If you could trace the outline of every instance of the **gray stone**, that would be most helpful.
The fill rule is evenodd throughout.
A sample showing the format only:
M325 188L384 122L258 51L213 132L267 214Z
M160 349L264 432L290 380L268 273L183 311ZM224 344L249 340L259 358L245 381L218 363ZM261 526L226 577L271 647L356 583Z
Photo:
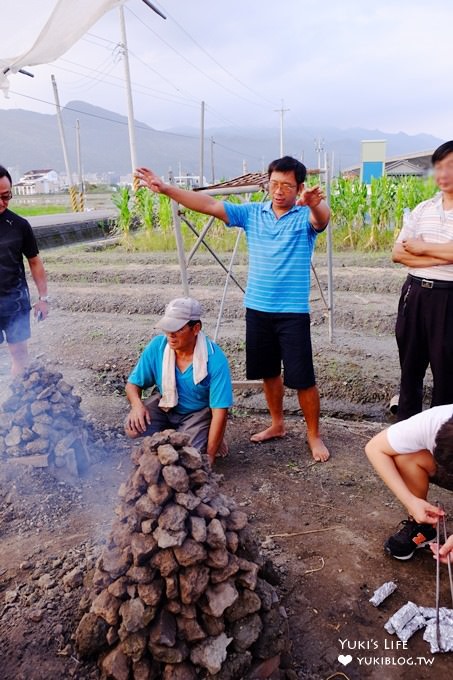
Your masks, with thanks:
M136 532L131 535L131 550L134 564L142 567L157 550L157 542L153 536Z
M151 562L152 566L156 567L159 571L162 576L166 577L178 570L178 563L176 560L172 549L164 549L159 551L152 557Z
M5 438L5 442L6 446L17 446L20 444L21 440L22 431L20 427L16 425L12 427L10 431Z
M183 530L177 531L172 531L157 527L153 533L153 535L156 540L159 547L160 548L164 549L182 545L187 536L187 532Z
M128 548L121 549L116 547L104 549L101 559L101 568L110 574L113 580L126 573L130 565L131 561L130 553Z
M155 569L152 569L149 565L138 567L140 566L135 566L130 567L126 574L126 575L131 582L138 584L147 584L152 582L154 578L155 574Z
M133 661L137 662L141 659L145 652L147 647L147 636L145 632L137 632L129 634L122 642L120 646L125 655Z
M220 671L221 667L227 656L227 648L232 639L227 637L224 632L216 637L210 637L193 647L190 655L191 661L195 664L207 669L209 673L214 674Z
M80 567L77 566L63 576L63 586L65 591L70 591L79 586L83 584L83 573Z
M221 616L225 610L233 604L238 599L239 594L233 582L231 580L210 586L206 590L206 595L209 605L210 613L217 618Z
M185 529L185 524L188 513L186 509L175 503L168 503L163 510L158 519L158 525L163 529L173 531L179 531Z
M225 611L225 617L230 622L235 622L243 618L260 610L261 606L261 600L255 592L245 589L239 596L232 606Z
M184 493L175 493L175 499L176 503L186 508L187 510L192 511L200 504L201 500L196 496L189 490L188 492Z
M134 598L122 603L119 609L119 613L122 619L122 623L121 628L129 633L135 632L145 627L145 607L140 598Z
M176 463L179 459L179 454L171 444L164 444L157 447L157 455L159 460L162 465L168 465Z
M206 522L204 518L200 517L190 516L189 519L189 529L192 537L196 542L202 543L206 541L207 531Z
M218 519L214 518L210 522L207 527L207 536L206 541L210 547L216 549L221 548L225 548L226 544L226 538L224 530L221 523Z
M188 491L189 487L189 478L186 471L183 467L175 465L167 465L162 469L162 474L167 484L177 492L184 492Z
M160 481L158 484L154 484L149 486L147 492L152 501L156 504L162 506L171 498L174 492L164 481Z
M199 451L195 448L191 446L185 446L179 453L179 457L182 465L187 469L192 471L198 469L202 467L202 457Z
M226 524L227 530L232 531L239 531L244 528L248 524L248 518L246 513L239 510L233 510L230 515L226 519Z
M247 617L236 622L233 627L231 633L234 640L233 645L234 649L239 653L247 651L256 641L261 633L263 625L259 614L255 613Z
M142 475L145 479L148 484L155 484L158 482L162 466L155 453L144 453L140 458L139 466L139 470Z
M179 641L178 644L173 647L169 647L149 642L149 648L154 659L158 661L170 664L179 664L186 660L189 654L188 646L183 641Z

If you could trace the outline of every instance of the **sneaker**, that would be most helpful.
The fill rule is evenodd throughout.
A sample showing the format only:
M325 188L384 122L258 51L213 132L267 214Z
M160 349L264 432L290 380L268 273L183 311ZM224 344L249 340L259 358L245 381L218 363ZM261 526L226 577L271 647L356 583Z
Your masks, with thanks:
M436 539L437 534L435 526L427 524L419 524L413 519L410 518L401 522L402 528L393 535L388 538L384 545L385 551L390 555L399 560L407 560L411 558L417 549L425 546Z

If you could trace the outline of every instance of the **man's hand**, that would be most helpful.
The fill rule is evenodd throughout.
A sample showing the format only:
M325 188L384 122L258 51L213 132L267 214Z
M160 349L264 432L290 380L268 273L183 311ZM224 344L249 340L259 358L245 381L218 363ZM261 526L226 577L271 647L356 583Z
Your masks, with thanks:
M431 543L430 546L435 559L437 556L439 553L439 558L442 563L448 564L449 560L453 563L453 534L447 540L445 544L439 547L439 544L435 543Z
M414 255L426 255L426 243L422 237L418 237L416 238L411 238L402 240L402 245L405 251Z
M426 524L431 524L433 525L437 523L438 518L444 515L444 511L440 508L432 505L422 499L414 497L407 505L408 513L414 518L417 523Z
M142 187L147 187L152 191L156 193L163 193L163 190L166 185L158 175L154 173L151 169L142 167L135 170L135 176L139 181L139 185Z
M34 318L38 320L43 320L47 318L48 314L48 304L46 301L42 300L38 300L33 306L34 314Z
M132 405L126 421L126 429L128 429L132 432L138 435L143 434L151 423L151 418L148 411L142 402Z
M296 203L296 205L306 206L310 208L315 208L319 205L321 201L325 199L325 196L320 186L315 186L313 187L304 189L304 190L299 198Z

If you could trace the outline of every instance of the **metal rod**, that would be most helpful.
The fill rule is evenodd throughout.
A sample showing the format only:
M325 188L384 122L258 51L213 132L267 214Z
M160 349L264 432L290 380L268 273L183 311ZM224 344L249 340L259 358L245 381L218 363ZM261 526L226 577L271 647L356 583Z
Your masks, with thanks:
M200 160L199 175L200 173L199 182L199 186L202 187L204 186L204 149L205 133L204 129L205 121L205 102L201 100L201 108L200 131Z
M132 177L134 177L134 173L137 166L136 142L132 92L130 72L128 51L126 29L123 6L119 6L121 37L121 43L124 65L124 70L126 85L127 103L129 140L131 164L132 168Z
M218 263L222 267L227 274L228 270L226 267L210 246L203 240L203 243L207 249ZM199 235L197 231L193 226L184 216L180 216L180 218L191 230L198 238ZM246 292L233 275L231 273L230 277L232 281L236 284L243 293Z
M449 578L450 592L452 603L453 608L453 581L451 561L450 552L447 555L447 565ZM447 531L445 513L442 517L443 526L444 540L444 544L447 540Z
M164 19L168 18L156 7L149 1L151 0L142 0L147 6Z
M232 271L234 262L243 230L239 229L230 261L230 264L228 270L221 302L215 331L214 336L214 342L217 342L218 335L220 330L221 321L222 319L228 286Z
M327 227L327 256L328 290L328 304L329 340L332 344L334 340L334 304L333 291L334 287L333 280L333 248L332 227L330 221ZM331 192L331 169L327 161L326 166L326 199L329 206L330 206Z
M178 204L173 200L171 200L171 206L173 218L173 223L175 234L179 264L180 268L181 280L184 296L189 298L189 290L187 274L187 267L184 250L184 246L181 229L181 220L178 208Z
M190 263L192 259L199 247L202 243L205 236L212 225L216 217L211 216L206 224L200 233L200 235L191 250L187 258L187 264L191 264Z
M440 519L438 515L436 528L437 538L436 568L436 633L437 643L439 650L442 650L441 638L440 633L440 588L440 558L439 554L440 542ZM437 503L438 507L440 507L439 501Z

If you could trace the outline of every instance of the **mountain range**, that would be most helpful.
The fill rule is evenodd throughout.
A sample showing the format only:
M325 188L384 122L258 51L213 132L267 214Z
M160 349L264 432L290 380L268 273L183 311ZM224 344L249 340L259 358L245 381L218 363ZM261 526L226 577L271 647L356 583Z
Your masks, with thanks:
M61 110L71 170L76 173L76 120L80 122L80 141L83 173L111 173L123 176L131 172L127 118L114 112L79 101L71 101ZM284 153L300 158L309 167L318 167L315 140L322 140L321 146L329 153L334 152L334 166L336 171L360 162L360 141L366 139L387 139L387 156L433 149L444 141L429 134L386 133L381 131L358 128L342 129L331 127L284 128ZM14 170L19 175L29 170L46 168L64 172L64 162L56 115L44 114L18 109L0 110L0 163ZM257 120L254 125L245 125L240 128L214 128L205 130L204 174L208 181L238 176L245 172L261 171L273 159L280 155L280 128L261 128ZM159 131L144 122L136 121L137 156L139 165L146 165L166 176L170 169L176 174L199 174L200 156L200 132L195 128L184 126Z

